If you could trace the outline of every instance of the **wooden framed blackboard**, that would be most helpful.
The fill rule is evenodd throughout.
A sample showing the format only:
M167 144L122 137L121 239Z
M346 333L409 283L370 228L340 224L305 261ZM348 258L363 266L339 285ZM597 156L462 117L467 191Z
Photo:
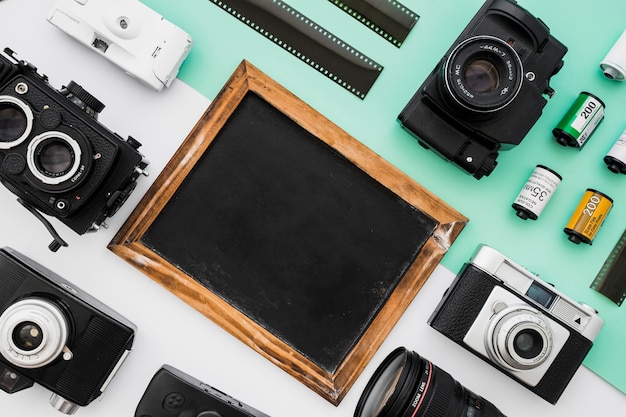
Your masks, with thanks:
M335 405L339 403L463 228L467 219L246 61L242 62L108 246L111 250Z

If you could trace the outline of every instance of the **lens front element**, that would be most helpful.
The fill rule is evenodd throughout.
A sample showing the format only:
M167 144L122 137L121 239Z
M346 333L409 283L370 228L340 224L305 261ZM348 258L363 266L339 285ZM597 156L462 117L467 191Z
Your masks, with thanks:
M77 181L72 178L80 173L82 152L79 143L66 133L55 131L49 131L35 137L28 145L27 158L27 162L29 169L35 178L47 185L58 185L69 181L72 183Z

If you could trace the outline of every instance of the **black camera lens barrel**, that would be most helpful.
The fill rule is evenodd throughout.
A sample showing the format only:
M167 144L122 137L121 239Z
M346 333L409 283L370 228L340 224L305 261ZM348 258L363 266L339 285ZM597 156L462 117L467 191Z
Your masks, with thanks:
M403 347L399 347L389 354L379 366L367 384L355 410L354 417L464 417L472 415L479 415L483 417L505 417L502 413L492 404L464 387L450 375L416 353L408 350Z
M510 104L517 96L522 86L523 76L523 67L521 59L513 47L501 39L488 35L480 35L471 37L458 44L449 55L442 69L443 73L441 79L445 85L445 89L457 105L461 106L464 110L477 113L491 113L499 111Z

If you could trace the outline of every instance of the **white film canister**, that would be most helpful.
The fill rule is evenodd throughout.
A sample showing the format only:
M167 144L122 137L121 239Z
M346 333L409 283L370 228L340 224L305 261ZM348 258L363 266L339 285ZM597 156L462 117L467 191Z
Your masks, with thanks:
M626 174L626 131L625 129L616 142L604 158L604 161L607 165L608 169L615 173L621 173Z
M543 210L552 196L562 179L560 175L548 167L541 165L537 165L535 169L522 189L512 206L516 212L517 216L524 220L529 219L536 220Z
M606 78L613 80L624 81L626 78L626 29L608 53L605 58L601 61L600 66Z

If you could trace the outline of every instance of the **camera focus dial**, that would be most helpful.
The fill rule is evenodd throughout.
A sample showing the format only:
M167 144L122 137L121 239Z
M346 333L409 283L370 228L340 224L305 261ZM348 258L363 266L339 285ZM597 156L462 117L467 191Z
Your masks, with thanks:
M447 93L451 96L454 102L466 110L479 113L492 113L502 109L511 103L518 94L521 88L524 74L521 59L511 45L500 39L492 36L475 36L460 43L450 54L443 67L443 79Z

